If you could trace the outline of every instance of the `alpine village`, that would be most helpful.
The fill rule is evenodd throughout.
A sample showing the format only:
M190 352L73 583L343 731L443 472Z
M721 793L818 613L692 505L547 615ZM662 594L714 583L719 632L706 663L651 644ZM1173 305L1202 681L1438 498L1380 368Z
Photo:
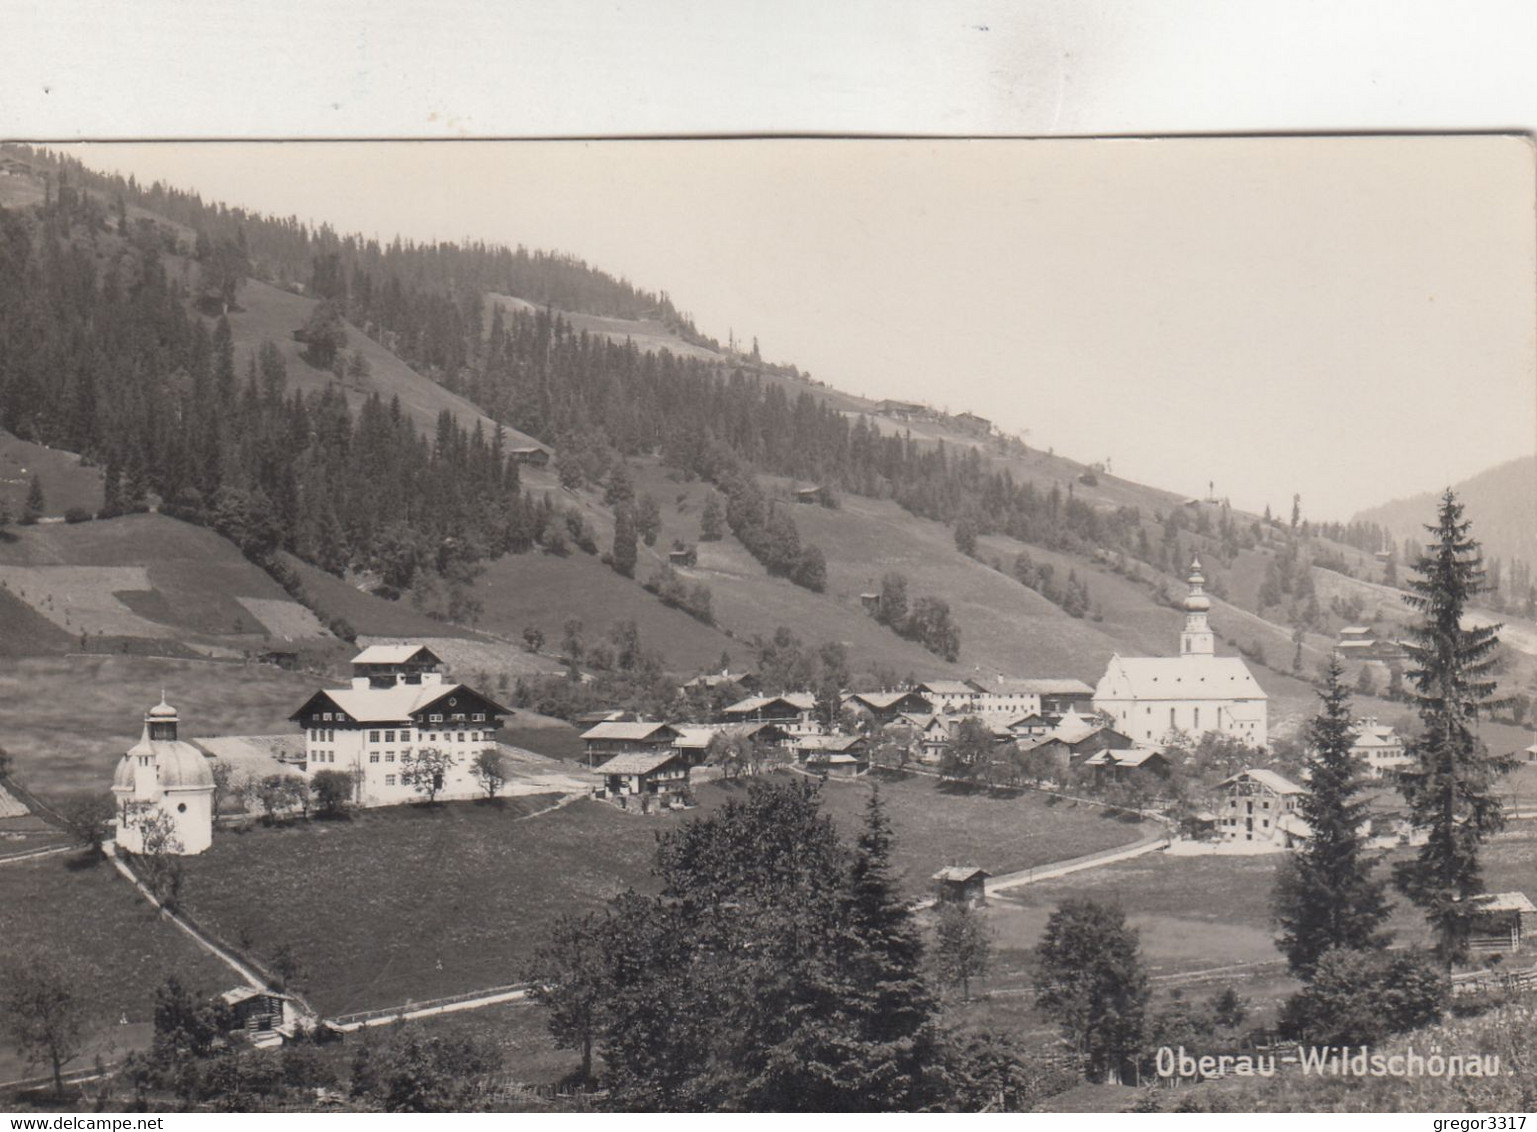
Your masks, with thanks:
M1236 511L1217 489L1190 499L1061 457L968 411L851 396L749 346L707 338L673 302L566 255L473 243L387 243L206 201L188 189L107 176L46 150L7 146L0 166L0 1107L44 1111L1523 1111L1537 1107L1537 753L1529 720L1537 679L1530 461L1352 517L1314 517L1283 483L1277 514ZM1315 1051L1367 1048L1408 1073L1304 1072Z

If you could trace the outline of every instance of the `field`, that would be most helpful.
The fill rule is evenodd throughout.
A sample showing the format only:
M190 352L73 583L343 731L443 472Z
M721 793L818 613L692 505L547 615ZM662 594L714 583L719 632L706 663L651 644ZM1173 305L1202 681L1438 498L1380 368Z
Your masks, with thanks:
M51 448L22 440L0 429L0 507L14 519L22 515L32 477L37 476L44 490L44 516L61 516L71 508L81 508L94 513L103 503L102 476L99 469L85 465L75 453Z
M503 806L453 802L429 809L411 805L367 811L346 822L314 822L221 835L208 853L189 860L183 901L201 925L263 958L287 944L305 971L298 981L318 1009L329 1014L389 1006L517 981L521 966L557 914L591 908L629 886L645 884L655 831L672 821L627 815L605 804L586 801L523 822L516 819L550 801L537 795L505 800Z
M184 934L157 918L134 890L98 855L66 855L0 865L0 935L5 960L38 952L55 955L78 975L78 984L92 1011L89 1028L96 1034L92 1049L110 1057L113 1048L146 1043L156 988L173 973L189 987L213 995L239 982L229 969L197 948ZM12 1080L24 1074L8 1042L0 1048L0 1080Z
M0 667L0 726L6 731L5 747L16 759L15 776L31 790L46 797L79 791L100 792L109 786L115 760L139 738L144 713L165 694L180 711L181 734L190 738L205 735L298 733L286 717L314 691L314 677L284 672L269 666L131 656L78 656L17 659Z

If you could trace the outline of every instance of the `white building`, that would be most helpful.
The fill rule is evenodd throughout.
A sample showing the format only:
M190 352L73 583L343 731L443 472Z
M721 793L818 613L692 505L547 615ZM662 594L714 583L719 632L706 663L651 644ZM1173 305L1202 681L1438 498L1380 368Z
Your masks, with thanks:
M209 758L191 744L178 740L178 713L163 698L146 714L141 738L118 762L111 788L117 812L115 840L118 846L132 853L144 853L146 827L168 817L167 838L159 848L177 855L197 855L211 846L214 781Z
M353 659L354 676L349 688L318 691L289 718L305 729L305 760L301 770L308 779L324 769L353 773L356 802L363 806L382 806L418 800L423 796L412 777L424 752L439 752L447 759L437 796L445 799L470 798L484 794L471 772L481 751L496 748L496 733L509 710L466 685L444 682L442 662L426 646L409 645L371 646Z
M1204 594L1199 559L1194 559L1189 578L1190 592L1185 601L1186 620L1177 657L1127 658L1113 656L1093 695L1094 709L1112 718L1117 729L1141 742L1160 742L1180 731L1195 739L1211 731L1233 737L1259 748L1267 743L1267 697L1241 658L1214 656L1214 636L1207 621L1211 600Z
M1012 678L999 676L994 682L976 682L979 693L974 705L976 711L990 715L1005 715L1015 718L1036 714L1055 716L1089 706L1095 691L1082 681L1069 678Z
M1361 721L1356 725L1357 733L1351 749L1352 754L1363 761L1367 777L1380 778L1389 772L1410 764L1414 759L1407 751L1403 742L1391 726L1382 725L1373 717Z
M1312 834L1296 810L1305 789L1274 771L1262 768L1245 770L1221 783L1227 797L1218 810L1217 823L1219 835L1228 841L1265 842L1293 848Z

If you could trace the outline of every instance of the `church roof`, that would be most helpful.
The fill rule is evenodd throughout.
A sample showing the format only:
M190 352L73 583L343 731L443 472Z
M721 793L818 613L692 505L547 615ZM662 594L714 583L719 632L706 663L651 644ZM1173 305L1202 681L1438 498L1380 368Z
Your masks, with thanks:
M1095 692L1095 700L1137 699L1142 700L1215 700L1246 699L1263 700L1268 698L1241 658L1198 655L1177 657L1113 657Z
M177 740L150 740L147 724L140 739L118 763L114 773L113 787L131 790L135 786L133 758L146 755L152 757L158 783L163 790L212 788L214 783L210 761L200 750L189 743Z

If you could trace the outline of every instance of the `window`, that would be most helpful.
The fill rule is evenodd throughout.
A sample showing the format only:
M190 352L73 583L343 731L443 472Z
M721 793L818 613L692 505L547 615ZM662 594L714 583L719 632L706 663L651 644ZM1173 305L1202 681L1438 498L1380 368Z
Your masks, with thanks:
M374 752L369 754L369 763L378 763L380 760L380 756L378 752Z
M396 775L390 774L385 776L385 784L388 786L392 786L396 785Z
M434 732L428 736L428 741L435 743L438 739L438 735Z
M376 730L369 731L368 741L371 743L376 743L380 742L380 732Z
M442 722L443 718L442 714L438 713L429 715L429 722L436 723Z
M180 813L184 813L187 811L187 807L186 803L179 803L176 810Z
M399 738L402 743L410 743L412 740L412 733L410 729L401 730Z
M472 721L477 722L483 722L486 714L479 712L471 714Z
M385 752L384 762L393 763L395 760L395 752L393 750Z
M384 742L391 743L395 742L395 730L388 730L384 732Z

